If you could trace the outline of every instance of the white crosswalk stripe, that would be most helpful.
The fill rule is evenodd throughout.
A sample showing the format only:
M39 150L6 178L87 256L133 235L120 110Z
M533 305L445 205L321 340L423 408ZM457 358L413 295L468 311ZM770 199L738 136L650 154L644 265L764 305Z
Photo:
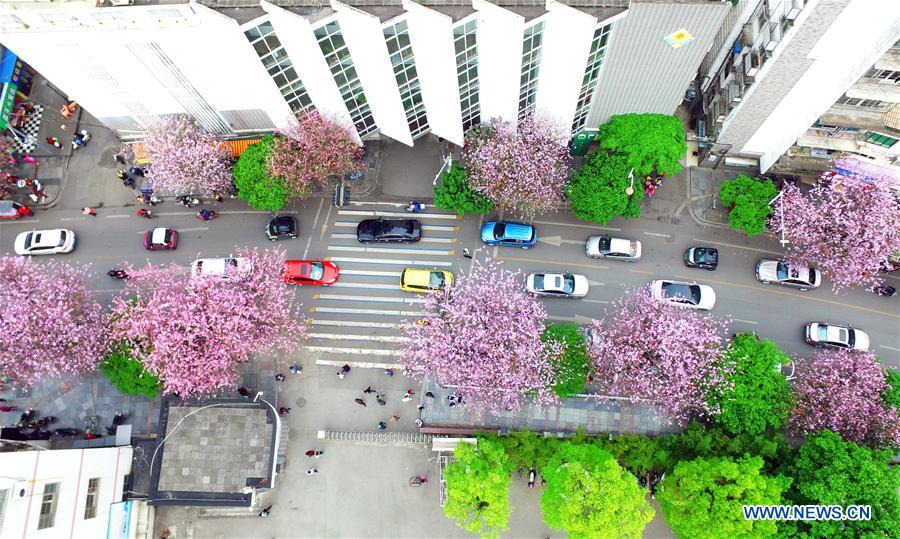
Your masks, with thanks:
M422 220L431 219L458 220L462 218L462 215L452 214L430 213L415 213L388 211L354 210L339 210L337 215L342 215L368 217L385 217L402 218Z
M441 238L423 237L416 243L455 243L457 240L454 238ZM356 239L356 234L350 234L334 233L329 236L333 239Z
M361 314L383 316L393 316L416 317L424 315L424 311L384 310L386 309L361 309L338 307L320 307L316 306L309 309L310 313L352 314Z
M351 301L370 302L399 303L412 304L421 304L425 302L425 299L416 298L381 296L342 295L344 294L315 294L312 299L339 300Z
M362 276L394 277L399 279L401 272L397 271L387 271L365 270L341 269L340 273L343 277L347 275Z
M392 329L403 327L404 324L381 322L368 322L362 321L340 320L312 319L311 324L315 326L357 327L380 328Z
M360 258L348 257L331 257L327 259L336 263L351 263L374 264L394 265L415 266L448 267L452 267L452 262L444 261L423 260L401 259Z
M344 334L324 333L310 333L308 337L329 340L356 340L380 342L400 343L409 341L409 337L399 336L389 336L367 335Z
M313 352L322 352L340 354L364 355L387 356L398 356L401 354L400 350L388 349L349 348L322 346L305 346L306 350Z
M416 255L414 254L449 256L455 254L455 251L451 250L427 249L396 247L378 247L350 245L336 245L328 244L327 250L354 252L383 253Z
M340 281L330 285L330 288L351 288L366 289L389 290L400 290L400 284L380 284L368 283L346 282Z

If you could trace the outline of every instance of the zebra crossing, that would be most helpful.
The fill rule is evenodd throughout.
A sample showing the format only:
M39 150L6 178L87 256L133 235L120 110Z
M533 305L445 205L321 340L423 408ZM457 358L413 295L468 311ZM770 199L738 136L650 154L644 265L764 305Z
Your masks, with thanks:
M451 270L455 274L462 259L458 244L461 216L432 209L417 214L363 205L350 209L340 209L329 228L333 231L325 237L326 259L339 266L340 278L334 285L317 290L309 303L310 328L304 351L320 365L341 365L345 363L361 367L396 367L400 348L409 339L402 334L403 325L414 321L423 314L421 307L425 300L423 296L400 290L400 275L404 267ZM355 229L360 220L377 217L418 219L422 225L422 239L414 244L360 244L356 238Z

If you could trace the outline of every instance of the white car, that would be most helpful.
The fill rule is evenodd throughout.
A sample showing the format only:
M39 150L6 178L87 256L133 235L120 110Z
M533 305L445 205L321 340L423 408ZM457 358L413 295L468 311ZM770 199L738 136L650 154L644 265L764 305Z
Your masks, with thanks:
M870 344L870 339L866 333L850 326L845 326L820 322L811 322L807 324L805 331L805 341L812 346L848 349L863 352L868 351Z
M817 288L821 285L821 274L815 269L807 265L792 264L784 260L762 259L756 265L756 279L764 284L776 283L785 286L797 288L802 291Z
M653 280L651 284L652 297L658 300L663 301L677 307L704 310L710 310L715 306L716 296L711 286L693 283L665 280Z
M214 278L225 281L238 281L246 278L253 272L252 264L248 258L208 258L195 260L191 266L191 276L194 278Z
M640 241L612 237L608 235L602 236L591 236L586 242L585 249L587 256L594 258L601 258L626 261L636 261L640 259L642 246Z
M582 275L567 273L532 273L527 276L526 283L526 288L528 292L537 296L555 297L578 298L586 296L589 290L589 284L587 278Z
M74 249L75 245L75 234L72 230L64 229L52 229L48 230L34 230L20 233L16 238L14 245L14 251L20 255L42 255L68 253Z

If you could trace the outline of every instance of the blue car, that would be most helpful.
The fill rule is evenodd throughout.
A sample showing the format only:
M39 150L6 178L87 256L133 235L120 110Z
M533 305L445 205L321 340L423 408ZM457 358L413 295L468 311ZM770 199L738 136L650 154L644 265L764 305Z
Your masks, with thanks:
M537 238L535 226L528 224L502 221L498 222L490 221L483 225L481 231L481 237L484 243L488 245L497 245L519 247L527 249L535 245Z

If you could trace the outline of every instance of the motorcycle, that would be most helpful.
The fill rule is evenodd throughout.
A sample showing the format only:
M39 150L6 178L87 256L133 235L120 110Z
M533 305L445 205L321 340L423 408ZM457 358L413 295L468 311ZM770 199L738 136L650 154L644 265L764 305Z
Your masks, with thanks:
M129 276L127 272L123 269L119 268L113 268L107 272L107 275L115 279L127 279Z
M531 469L529 470L528 483L528 487L530 488L534 488L536 477L536 471L535 469Z
M179 203L183 205L188 208L192 208L192 207L200 204L200 200L196 198L185 195L180 198Z
M197 218L203 221L209 221L217 217L217 213L214 211L204 209L197 213Z
M137 209L137 214L139 217L143 217L149 219L153 218L152 217L152 212L149 210L143 209L139 209L138 211Z
M420 203L416 201L411 201L406 207L406 211L410 213L418 213L424 211L425 205Z
M879 285L872 288L872 292L880 296L889 297L893 297L896 293L896 288L892 286L887 285Z
M77 150L82 147L86 145L89 140L90 140L91 136L85 129L80 132L75 134L72 142L72 146L73 150Z
M56 429L50 432L55 436L63 438L68 438L78 436L82 431L78 429L72 428L59 428L61 429Z

